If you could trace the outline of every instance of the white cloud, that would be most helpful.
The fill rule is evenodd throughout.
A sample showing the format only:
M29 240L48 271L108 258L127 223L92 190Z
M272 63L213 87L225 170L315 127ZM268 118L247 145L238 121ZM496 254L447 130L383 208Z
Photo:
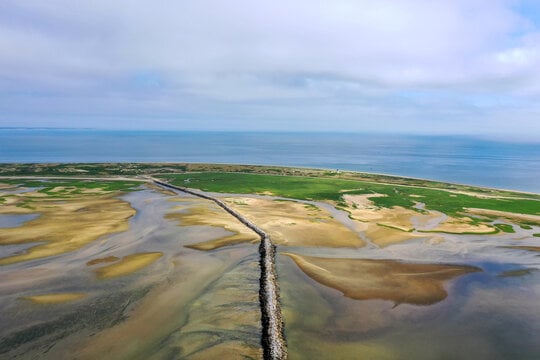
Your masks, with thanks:
M459 116L473 116L482 110L481 123L489 121L489 112L506 102L479 101L475 98L524 96L522 104L536 110L532 100L540 94L540 34L535 23L518 10L519 1L496 0L314 1L310 0L259 2L243 0L219 1L205 0L186 2L127 0L79 2L69 0L41 1L10 1L0 3L0 104L0 124L37 113L50 117L58 114L64 117L108 113L120 117L156 115L180 118L192 116L220 126L218 118L242 118L256 108L264 112L258 117L270 127L273 121L288 118L300 128L308 121L316 122L309 109L324 106L326 116L348 107L344 120L361 130L365 118L415 117L428 123L436 115L450 122ZM421 91L438 96L442 89L457 95L418 104L418 100L396 94ZM76 110L84 102L93 104L91 109L81 106L87 113Z

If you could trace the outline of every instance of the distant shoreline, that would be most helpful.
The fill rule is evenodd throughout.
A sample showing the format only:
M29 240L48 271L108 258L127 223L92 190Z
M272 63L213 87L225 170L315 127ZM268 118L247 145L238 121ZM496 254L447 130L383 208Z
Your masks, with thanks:
M504 189L514 189L519 191L540 193L540 145L488 140L466 136L439 135L435 136L383 134L285 132L271 132L131 131L67 130L0 130L0 163L63 163L179 163L254 164L266 166L279 166L355 171L374 174L390 174L407 178L432 179L458 184L469 184L481 187Z
M262 174L280 176L291 176L337 178L347 180L355 180L379 183L388 183L403 186L422 187L433 188L432 184L441 190L470 191L476 190L504 192L527 195L540 195L540 193L502 188L475 185L431 179L382 173L296 166L247 164L183 162L179 163L163 162L122 162L82 163L0 163L0 179L68 179L77 178L83 180L97 180L107 178L113 180L132 180L144 182L146 176L158 174L162 175L184 173L218 172L227 173ZM80 168L107 167L130 168L135 171L141 167L145 168L144 172L135 173L117 173L112 169L105 173L94 176L89 174L88 170ZM55 169L62 172L54 174L45 172ZM14 167L14 173L9 174L6 170ZM29 174L29 167L37 171ZM172 169L178 167L177 171L162 171ZM284 173L275 173L278 169ZM48 169L43 172L37 169ZM445 185L449 187L440 187Z

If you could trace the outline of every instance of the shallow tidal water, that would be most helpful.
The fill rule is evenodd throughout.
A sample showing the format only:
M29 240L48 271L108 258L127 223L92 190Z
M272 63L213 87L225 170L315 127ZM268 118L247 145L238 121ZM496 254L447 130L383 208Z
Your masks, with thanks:
M187 198L178 203L173 197L149 189L130 193L122 197L138 211L131 219L128 231L105 236L78 250L47 258L23 262L0 267L0 358L42 359L190 359L215 358L216 354L242 355L248 358L257 358L260 353L260 311L258 305L258 291L259 271L257 245L243 244L209 252L188 249L184 245L221 237L228 233L223 229L206 226L181 226L164 218L167 213L192 206L204 206L204 201L194 198ZM99 277L95 270L109 264L103 263L88 265L89 261L114 256L119 258L143 252L162 252L162 256L150 265L128 275L105 279ZM45 294L70 293L85 294L80 300L58 303L33 303L28 297Z
M418 305L388 301L378 299L358 300L346 296L340 291L324 285L309 277L288 256L278 255L277 265L290 359L500 359L538 359L540 355L540 345L535 334L540 331L540 263L537 256L526 256L525 264L519 264L519 255L502 250L498 255L496 250L485 258L485 262L477 261L478 256L460 257L460 264L474 265L483 271L463 275L449 281L444 285L448 296L443 300L431 305ZM330 250L310 248L308 254L329 257ZM505 253L509 256L506 262L500 262ZM529 269L523 272L511 272L517 269ZM294 253L302 253L302 249L296 248ZM488 261L490 257L496 258L495 262Z
M209 251L198 251L184 246L220 238L232 234L220 227L198 225L182 226L182 217L166 218L171 213L187 214L193 209L203 209L210 204L200 198L145 189L121 196L138 211L130 220L128 231L105 236L73 252L0 267L0 359L238 359L261 358L261 324L259 302L259 263L258 245L247 243L224 247ZM540 358L540 343L535 339L540 330L540 259L538 253L503 247L515 245L538 246L540 239L531 235L540 232L540 226L524 229L514 226L515 233L491 235L462 235L442 234L444 242L431 242L428 236L380 248L372 242L361 248L310 246L279 246L276 262L289 359L297 359L536 359ZM342 263L362 259L383 264L387 261L474 267L475 271L461 272L444 282L444 295L424 305L403 297L398 301L385 300L377 295L362 300L348 295L313 276L286 254L294 254L308 258L340 258ZM98 269L108 266L108 262L92 262L114 257L120 258L141 253L162 253L161 257L149 265L133 273L111 278L100 278ZM83 294L81 298L60 303L35 303L29 299L33 296L60 293ZM382 294L387 290L398 292L400 276L404 279L415 274L405 273L394 276L398 283L375 282L369 291ZM352 229L351 219L327 204L307 202L327 209L337 221ZM23 251L33 244L0 246L0 255L4 256ZM22 226L30 218L10 218L8 226ZM438 292L437 283L418 289ZM360 280L365 275L356 273L352 281ZM255 198L275 199L267 196L251 196Z
M1 214L0 217L0 228L4 228L17 227L28 221L32 220L38 217L40 215L36 214L21 214L13 215Z

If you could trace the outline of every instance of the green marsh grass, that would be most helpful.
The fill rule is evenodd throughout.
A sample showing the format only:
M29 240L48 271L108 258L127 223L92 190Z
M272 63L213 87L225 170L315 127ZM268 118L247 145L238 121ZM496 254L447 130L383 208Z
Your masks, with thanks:
M366 194L377 193L387 195L382 197L374 197L370 199L376 206L389 208L395 206L399 206L417 211L414 207L417 203L412 195L419 195L422 202L426 204L426 209L439 211L451 216L462 217L467 208L476 208L534 215L540 215L540 201L531 199L513 198L485 198L459 193L454 193L440 189L379 183L332 178L284 176L237 173L224 173L207 172L203 173L189 173L160 176L175 185L201 189L205 191L216 192L248 194L270 192L277 196L307 200L332 200L337 202L338 206L344 207L343 194ZM482 219L473 219L479 223Z

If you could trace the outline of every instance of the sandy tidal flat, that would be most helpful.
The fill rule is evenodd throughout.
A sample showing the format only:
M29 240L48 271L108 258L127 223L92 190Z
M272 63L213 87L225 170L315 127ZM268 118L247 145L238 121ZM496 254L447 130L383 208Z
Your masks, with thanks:
M53 240L43 244L57 244L59 251L31 261L14 261L0 266L0 358L87 359L172 359L203 359L217 356L251 358L262 358L258 287L259 271L257 246L249 243L218 249L212 252L192 249L188 245L215 241L231 233L220 224L179 226L177 220L166 215L177 212L186 213L201 205L198 199L187 197L180 201L171 201L178 194L142 188L137 191L120 194L81 193L61 199L56 198L70 189L38 195L28 192L36 208L27 210L16 201L11 202L8 209L18 208L21 213L39 210L42 218L51 221L50 225L28 221L17 228L1 229L4 243L14 244L23 239L34 240L33 235L42 230ZM71 235L77 232L87 235L97 231L83 243L73 241ZM120 223L124 227L112 227L117 231L101 233L100 220L106 225Z
M95 189L91 195L86 194L75 197L69 196L51 197L35 191L9 197L7 203L0 207L0 214L38 214L38 217L17 227L9 228L0 228L0 245L7 245L30 244L29 248L23 252L0 259L0 265L4 265L62 254L66 252L75 251L105 235L125 231L128 227L128 221L136 212L129 203L109 194L103 195Z
M226 198L227 204L269 233L274 243L278 245L289 246L314 246L337 247L363 247L365 243L358 234L345 226L325 210L315 205L292 201L288 201L245 197Z
M184 205L176 208L176 210L182 210L182 212L171 212L166 215L167 219L176 221L179 226L209 226L226 230L229 234L216 239L187 245L187 247L199 250L213 250L225 246L248 242L255 242L259 240L258 236L246 227L230 214L226 212L213 202L206 200L191 200L188 202L184 202ZM189 205L186 211L186 204ZM181 199L176 199L176 201L181 201Z
M100 279L106 279L128 275L148 266L164 255L160 252L147 252L143 253L130 254L124 257L117 262L95 269L95 271Z

